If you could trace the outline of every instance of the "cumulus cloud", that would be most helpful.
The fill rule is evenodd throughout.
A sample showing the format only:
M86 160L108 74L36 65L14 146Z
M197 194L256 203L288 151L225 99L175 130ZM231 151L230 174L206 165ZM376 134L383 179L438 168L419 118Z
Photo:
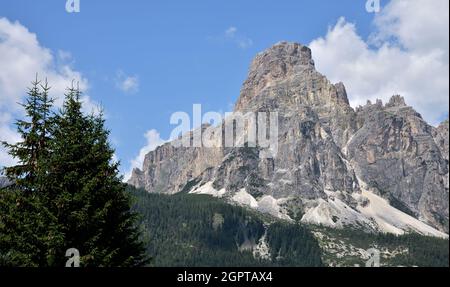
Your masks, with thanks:
M88 88L88 81L83 77L81 73L72 68L73 60L71 54L67 52L60 51L56 54L41 45L38 40L36 34L32 33L24 26L18 22L12 22L5 18L0 18L0 131L0 141L7 141L11 143L18 142L20 138L11 125L17 117L23 116L22 108L17 103L22 102L30 83L38 73L39 78L47 78L51 87L50 96L56 100L55 102L58 107L62 104L64 94L67 88L73 81L79 84L81 91L85 92ZM14 160L8 156L4 149L0 146L0 167L13 164ZM97 106L88 95L84 95L82 99L85 105L85 110L96 112Z
M12 122L12 118L10 114L5 112L0 112L0 141L6 141L10 143L15 143L19 141L20 139L19 135L15 131L11 129L10 124ZM0 146L0 167L5 166L10 166L16 164L16 162L13 158L9 156L2 146Z
M380 40L385 40L391 38L398 41L403 47L412 50L426 53L431 50L440 49L444 49L448 56L449 42L449 1L443 0L396 0L389 3L378 17L376 17L374 22L378 29L375 39Z
M224 35L223 37L225 41L231 42L238 46L238 47L242 49L246 49L252 46L253 44L253 40L246 36L239 33L237 28L233 26L232 26L225 30Z
M130 94L131 94L135 93L139 91L139 80L137 76L135 75L131 76L127 75L122 71L118 71L116 74L116 78L115 79L116 83L116 87L118 88L125 93Z
M358 33L355 24L347 22L344 18L340 18L335 26L330 28L325 37L318 38L310 43L317 69L334 82L343 81L346 85L352 106L363 104L368 100L380 99L387 101L391 95L399 93L404 96L408 104L418 110L426 120L433 124L437 124L448 112L449 96L449 2L445 0L398 0L389 2L374 19L375 30L367 39L363 39Z
M154 151L157 147L162 145L168 141L162 139L159 132L154 129L152 129L147 131L144 135L146 139L146 143L140 150L138 155L130 162L131 166L130 170L125 174L124 179L124 180L128 180L131 176L132 171L135 167L140 169L142 168L145 157L145 155L152 151Z

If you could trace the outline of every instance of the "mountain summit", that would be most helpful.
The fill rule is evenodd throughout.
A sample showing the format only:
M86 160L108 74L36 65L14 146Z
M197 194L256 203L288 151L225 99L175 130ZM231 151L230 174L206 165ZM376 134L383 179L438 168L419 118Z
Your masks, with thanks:
M295 43L281 42L255 56L235 107L235 112L278 112L278 154L272 158L260 157L264 149L248 147L225 148L177 147L168 143L147 154L142 169L135 169L128 183L151 192L172 194L180 192L208 194L288 220L340 228L352 227L373 232L385 232L399 234L410 232L442 237L446 237L449 229L449 196L448 121L437 128L427 124L415 110L407 105L401 96L395 95L386 105L379 101L354 109L350 106L345 87L342 83L333 84L327 78L316 71L311 51L308 47Z
M341 83L335 86L331 85L327 79L316 71L311 51L308 47L295 43L281 42L256 56L251 65L248 77L243 86L240 97L236 105L235 111L240 111L249 110L253 111L257 109L275 98L279 106L270 107L290 110L296 108L300 105L307 105L311 106L320 105L324 105L341 102L348 104L348 100L345 92L345 88ZM330 90L320 90L326 87Z

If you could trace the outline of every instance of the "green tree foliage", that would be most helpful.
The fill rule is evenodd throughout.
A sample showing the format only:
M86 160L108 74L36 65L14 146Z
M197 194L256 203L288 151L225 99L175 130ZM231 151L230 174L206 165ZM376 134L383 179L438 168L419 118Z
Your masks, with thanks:
M51 214L42 202L37 193L29 193L17 188L8 188L0 191L0 266L24 266L29 267L50 266L54 259L55 253L55 246L61 245L63 240L63 236L55 223L55 217Z
M135 208L141 215L141 220L147 235L147 253L152 257L154 265L160 267L243 267L266 266L321 266L320 251L317 242L308 230L298 225L286 225L282 223L272 223L268 229L265 224L266 220L262 214L237 206L233 206L221 200L205 195L178 194L172 196L157 194L150 194L143 190L137 190L130 186L129 190L136 198ZM286 259L280 260L275 257L265 260L255 258L252 253L252 249L267 231L271 250L279 251L281 246L288 247L281 252Z
M326 227L316 227L317 231L324 233L335 241L348 246L352 246L366 250L373 248L384 250L397 251L395 255L381 257L381 262L382 266L408 266L431 267L449 267L449 243L448 239L429 237L413 233L401 235L387 234L380 233L374 234L348 228L342 229L334 229ZM363 267L366 261L359 258L333 258L331 260L347 266L352 266L356 264Z
M53 101L48 96L49 88L47 82L42 85L36 78L29 90L27 100L23 106L26 113L26 119L17 121L17 130L23 140L15 144L2 143L18 161L18 165L4 169L5 173L16 185L0 191L0 266L48 266L55 253L54 247L60 245L63 237L57 228L56 217L49 212L48 207L44 202L43 181L40 175L45 174L44 159L50 153L47 144L49 140L49 130L52 123L50 107Z
M278 222L271 225L268 230L268 242L272 252L272 259L285 266L296 267L318 267L323 266L321 258L321 250L317 242L309 230L305 227L298 224L294 224L281 222Z
M118 163L112 162L114 152L108 142L109 132L105 129L103 115L84 115L79 90L74 88L68 89L62 110L50 116L51 100L48 99L48 86L34 82L25 106L30 121L18 121L17 125L24 141L14 145L4 144L19 161L18 165L6 169L6 174L17 184L0 192L1 219L0 224L0 264L18 266L64 266L66 260L65 253L68 248L77 248L80 253L82 266L140 266L147 262L144 246L140 239L140 231L136 224L136 214L130 211L131 200L118 174Z
M52 123L50 116L53 100L48 97L49 88L47 81L42 85L36 78L28 92L28 97L25 104L22 105L26 111L27 120L19 120L16 122L17 130L23 141L14 144L10 144L6 142L1 143L9 150L9 154L18 160L19 164L15 166L6 168L5 172L8 177L12 179L20 186L31 191L38 189L37 182L38 172L42 171L42 160L49 154L49 150L46 144L49 139L49 130Z

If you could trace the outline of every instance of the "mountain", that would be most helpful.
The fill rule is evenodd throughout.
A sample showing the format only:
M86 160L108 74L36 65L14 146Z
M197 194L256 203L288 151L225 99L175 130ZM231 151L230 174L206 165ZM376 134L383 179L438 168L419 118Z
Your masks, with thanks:
M0 176L0 188L3 188L8 186L11 185L10 181L5 177Z
M282 219L341 229L347 227L373 232L384 232L398 234L413 232L440 237L448 237L449 223L449 196L448 121L436 128L426 123L415 110L407 105L401 96L395 95L386 105L379 101L354 109L350 106L345 86L341 83L333 84L316 70L311 51L308 47L295 43L281 42L256 56L251 64L248 77L244 83L234 111L247 118L251 113L264 112L276 113L278 128L276 145L277 153L272 157L266 155L273 153L273 147L253 147L248 137L237 133L236 140L242 147L185 147L179 145L182 138L166 144L147 154L142 168L133 171L129 184L152 193L175 194L180 193L209 194L240 205L246 206ZM211 131L210 141L222 143L223 126L211 127L205 125L188 134L192 142L197 132Z
M144 228L148 255L152 258L152 265L160 267L201 267L276 266L305 266L314 267L323 266L321 258L322 252L312 232L303 226L277 222L254 211L228 204L219 199L204 195L190 195L181 193L173 196L149 193L129 187L128 191L137 198L135 208L142 220L141 224Z
M128 190L135 198L134 210L139 213L148 255L152 258L151 265L158 267L286 267L350 266L364 266L371 255L370 248L377 248L380 252L380 266L399 266L448 267L449 240L415 235L404 235L400 236L366 233L349 229L337 229L318 226L310 226L280 219L243 207L227 204L223 200L206 195L200 195L181 193L170 195L151 193L128 186Z

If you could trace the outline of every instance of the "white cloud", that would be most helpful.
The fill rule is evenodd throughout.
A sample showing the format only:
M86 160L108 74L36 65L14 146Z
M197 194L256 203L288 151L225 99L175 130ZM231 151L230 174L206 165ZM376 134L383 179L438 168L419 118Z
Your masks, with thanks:
M67 52L59 51L56 55L50 50L42 46L38 41L36 34L32 33L25 27L18 22L12 22L5 18L0 18L0 130L0 141L4 140L12 143L21 139L13 129L12 124L16 118L23 116L23 111L21 106L16 103L23 102L24 97L29 86L32 80L36 78L36 73L40 79L47 78L51 87L50 96L54 98L57 106L61 106L66 88L71 85L72 81L79 84L81 91L85 92L88 88L88 81L83 77L81 73L72 68L72 56ZM14 162L5 151L3 148L0 148L0 166L10 165ZM96 110L96 105L89 96L84 95L83 100L85 103L85 110Z
M58 59L64 62L66 62L73 61L73 57L71 53L69 51L59 50L58 51L57 56L58 54Z
M387 101L391 95L399 93L404 96L408 104L412 106L422 114L426 120L433 124L437 124L443 115L448 114L449 94L449 16L448 12L449 4L447 0L399 0L390 2L374 20L376 29L365 41L358 33L355 25L341 18L334 27L330 28L326 36L315 40L310 43L317 69L334 82L343 81L346 85L352 106L363 104L369 99L373 101L378 98Z
M244 35L243 35L239 33L237 28L233 26L232 26L225 30L224 35L224 39L231 42L235 44L240 48L242 49L246 49L252 46L253 44L253 40Z
M128 180L131 176L132 170L135 168L143 169L142 168L145 157L149 152L153 151L158 147L162 145L168 141L161 139L160 134L157 130L152 129L147 131L144 135L147 141L144 147L141 148L138 155L132 160L131 161L131 166L128 172L124 175L124 180Z
M131 94L135 93L139 91L139 80L137 76L136 75L132 76L126 75L123 71L119 71L116 73L116 77L115 79L116 83L116 87L118 88L125 93Z
M115 152L112 157L111 162L113 164L119 163L120 161Z
M426 53L437 48L446 50L448 55L449 43L449 1L443 0L398 0L391 1L375 19L375 24L378 28L378 32L375 39L382 41L391 38L397 39L401 45L408 49Z
M0 18L0 64L2 68L0 71L0 108L10 107L16 110L20 108L16 103L21 101L30 83L38 74L40 78L47 78L52 88L51 93L55 98L57 94L60 103L67 86L73 81L78 82L82 91L86 91L88 87L88 82L81 74L73 69L69 63L62 61L56 65L56 60L52 52L48 49L41 46L37 39L36 34L32 33L25 27L18 22L11 22L5 18ZM67 52L64 52L58 56L62 60L67 59Z
M237 31L237 28L235 27L231 27L229 28L225 31L225 33L226 37L233 38L235 35Z
M20 139L19 135L15 131L11 129L10 124L13 120L11 114L4 112L0 112L0 142L5 141L9 143L17 143ZM2 145L0 145L0 168L3 166L10 166L16 164L16 161L11 157L9 155L6 151Z

